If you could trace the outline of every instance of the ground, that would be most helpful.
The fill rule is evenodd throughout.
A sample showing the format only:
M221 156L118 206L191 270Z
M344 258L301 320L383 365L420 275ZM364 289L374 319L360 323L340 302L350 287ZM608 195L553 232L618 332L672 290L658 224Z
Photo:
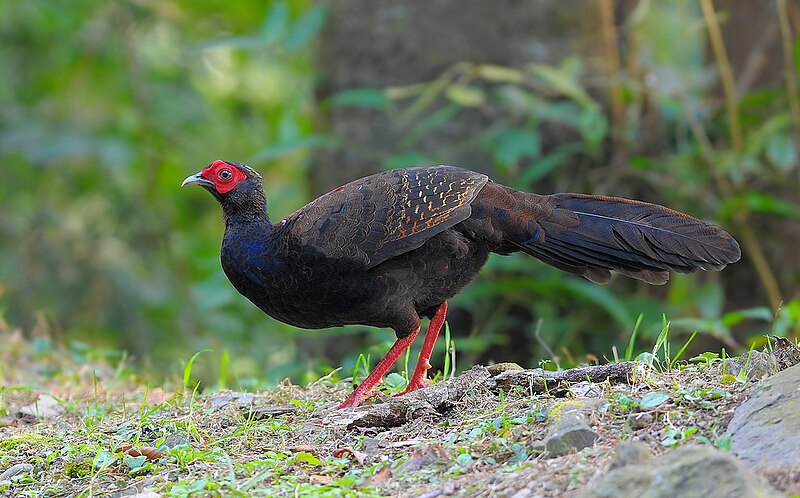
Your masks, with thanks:
M516 367L475 368L458 377L401 398L381 397L359 410L334 412L333 408L350 393L351 383L324 378L304 387L286 383L255 395L225 391L201 392L187 388L144 387L139 379L101 361L77 366L66 354L42 361L28 342L17 333L0 334L2 364L0 398L0 434L0 496L120 496L151 492L166 496L510 496L560 496L583 487L609 468L621 440L641 440L654 456L690 442L730 450L730 439L724 433L751 380L727 370L729 363L711 353L684 362L645 356L626 381L550 383L539 392L531 386L499 389L498 372ZM555 457L542 442L559 420L569 411L580 412L597 438L584 448Z

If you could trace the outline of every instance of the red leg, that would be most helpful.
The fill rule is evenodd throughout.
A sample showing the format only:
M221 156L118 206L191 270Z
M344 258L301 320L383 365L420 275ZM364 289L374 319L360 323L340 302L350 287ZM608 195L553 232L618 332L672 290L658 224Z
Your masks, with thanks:
M423 387L426 379L427 372L431 367L429 360L433 351L439 333L445 321L447 310L447 302L445 301L440 306L430 321L416 367L407 388L401 392L393 396L399 396Z
M414 332L407 336L396 340L396 341L367 377L353 392L346 400L337 407L337 409L348 407L356 407L372 393L372 389L380 380L397 359L412 343L420 331L418 327Z

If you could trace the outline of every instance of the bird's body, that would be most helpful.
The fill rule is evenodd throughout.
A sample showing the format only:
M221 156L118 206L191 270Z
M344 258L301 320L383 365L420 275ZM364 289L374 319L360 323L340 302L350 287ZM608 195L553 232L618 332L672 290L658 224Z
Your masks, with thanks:
M491 253L507 254L522 251L556 267L601 283L609 281L610 269L653 284L665 284L670 271L718 270L740 258L738 243L722 229L661 206L617 198L571 194L540 195L518 191L490 181L485 175L454 167L441 166L392 170L362 178L325 194L274 225L267 215L266 200L258 173L242 164L217 161L183 183L198 183L214 195L223 207L226 226L221 258L224 271L237 290L274 319L299 327L312 329L354 324L393 328L399 340L360 388L341 406L356 406L419 332L421 317L433 318L409 391L421 386L433 344L446 312L446 303L476 276Z

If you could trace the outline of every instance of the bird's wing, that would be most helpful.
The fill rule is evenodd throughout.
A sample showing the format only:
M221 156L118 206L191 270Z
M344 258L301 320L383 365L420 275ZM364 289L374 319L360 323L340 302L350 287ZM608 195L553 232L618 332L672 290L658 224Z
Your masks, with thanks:
M470 203L489 179L485 175L450 166L436 166L417 168L395 169L363 178L337 188L323 195L286 218L286 226L293 240L299 243L305 253L313 252L322 257L333 259L345 259L356 265L371 268L393 257L419 247L428 239L469 217L471 213Z

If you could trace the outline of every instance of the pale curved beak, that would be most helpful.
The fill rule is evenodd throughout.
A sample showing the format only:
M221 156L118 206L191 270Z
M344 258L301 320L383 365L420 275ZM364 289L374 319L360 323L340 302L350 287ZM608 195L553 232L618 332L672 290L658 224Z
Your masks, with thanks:
M207 179L203 177L201 172L191 175L184 179L181 185L182 187L188 185L213 186L213 182L212 182Z

